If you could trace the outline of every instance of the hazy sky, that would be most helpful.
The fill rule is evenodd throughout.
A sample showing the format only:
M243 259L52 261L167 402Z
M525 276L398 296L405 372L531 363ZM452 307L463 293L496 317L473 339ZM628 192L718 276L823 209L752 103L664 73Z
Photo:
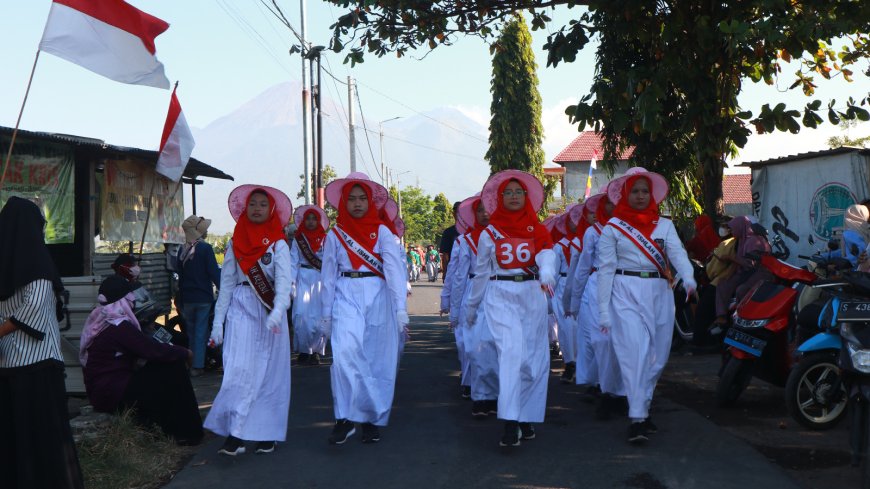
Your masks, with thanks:
M130 3L172 24L168 31L157 38L157 56L164 64L170 81L180 80L178 92L188 123L199 128L228 113L273 84L300 77L300 57L287 55L292 35L262 7L259 0L134 0ZM21 128L32 130L69 133L103 139L110 143L153 149L157 148L169 99L168 91L113 82L46 53L40 58ZM443 106L459 107L485 124L488 119L490 68L489 47L480 39L466 38L449 47L437 49L421 60L425 50L397 60L393 54L383 58L367 57L365 63L352 69L342 64L343 54L329 54L324 66L343 80L350 74L358 80L361 103L367 120L377 121ZM0 44L4 76L0 78L0 125L13 127L51 1L47 0L3 0L0 9ZM553 68L538 67L548 145L560 149L577 133L563 115L564 107L587 92L594 69L592 48L587 48L574 63ZM827 125L823 131L804 130L799 136L781 135L753 138L740 159L754 159L825 148L823 139L840 131ZM313 0L308 3L308 37L316 44L326 44L331 34L329 26L344 11L327 3ZM800 92L783 93L770 86L749 86L740 100L745 108L757 111L761 104L783 101L800 106L807 102ZM843 101L849 94L859 99L870 91L868 80L859 74L854 83L822 83L817 98L835 97ZM581 15L578 9L557 11L549 28L555 31L569 19ZM326 78L325 94L346 101L346 88ZM546 59L542 48L548 32L534 32L534 48L540 66ZM299 2L279 0L293 23L299 27ZM857 132L870 132L866 123ZM783 80L782 91L791 83Z

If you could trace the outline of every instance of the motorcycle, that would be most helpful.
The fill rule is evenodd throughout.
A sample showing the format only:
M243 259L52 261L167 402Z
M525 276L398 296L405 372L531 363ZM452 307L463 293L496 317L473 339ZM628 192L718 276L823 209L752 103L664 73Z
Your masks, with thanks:
M757 255L752 257L773 275L773 280L760 282L751 289L738 304L732 319L731 327L726 331L724 342L727 346L719 374L720 379L716 391L716 399L719 407L733 404L755 376L777 386L784 386L794 363L792 352L796 328L796 312L794 307L801 293L800 284L813 284L819 277L816 273L793 266L780 260L769 254Z

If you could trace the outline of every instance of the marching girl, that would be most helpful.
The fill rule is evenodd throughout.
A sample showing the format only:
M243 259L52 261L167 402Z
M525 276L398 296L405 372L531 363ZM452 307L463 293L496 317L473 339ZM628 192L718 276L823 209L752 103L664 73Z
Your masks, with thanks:
M380 441L379 427L387 425L391 409L398 362L400 336L404 334L408 321L406 306L407 284L404 253L398 238L385 224L379 213L388 200L387 190L358 171L334 181L326 187L326 200L338 210L337 222L326 238L322 274L321 333L331 337L333 357L331 381L336 422L328 440L330 444L343 444L356 431L354 423L362 423L362 442L373 443Z
M293 299L292 320L294 327L294 336L295 350L299 352L298 364L319 365L321 356L325 353L326 340L319 332L321 285L320 271L322 266L323 246L329 226L329 220L325 211L316 205L302 205L294 211L294 218L297 228L293 236L295 243L290 250L292 266L291 277Z
M550 362L547 341L547 297L555 283L555 262L550 235L535 215L543 204L544 192L542 184L533 175L517 170L505 170L490 177L481 193L482 204L490 215L490 223L480 235L477 258L472 272L475 276L470 283L471 290L466 307L467 322L474 324L478 315L484 315L495 342L498 354L499 378L498 418L505 420L505 430L500 442L500 446L518 446L521 439L534 439L535 433L531 423L543 422L546 406L547 384Z
M661 175L636 167L608 186L608 197L614 204L613 216L602 231L598 247L599 262L598 279L599 324L601 331L610 333L628 398L630 424L628 434L629 443L641 443L658 430L649 417L649 409L657 381L668 359L673 329L674 305L671 264L683 280L688 293L693 294L696 287L692 267L672 222L659 216L658 206L667 195L668 185Z
M470 396L472 400L472 416L480 418L489 416L497 413L498 386L498 357L494 339L487 323L485 314L478 314L475 323L468 322L465 309L471 289L468 285L470 280L474 278L473 269L476 263L480 237L489 223L489 216L478 194L460 203L457 215L459 221L474 223L470 230L460 237L460 242L454 249L459 248L458 261L454 262L456 270L452 287L451 324L455 324L456 329L462 331L462 338L466 355L466 364L463 377L470 387Z
M561 382L574 384L578 357L576 336L577 332L577 322L575 318L566 316L561 299L564 293L573 249L572 241L577 228L570 218L570 211L579 205L575 203L568 206L565 212L555 219L554 225L559 237L553 248L557 261L556 267L558 272L556 279L555 296L551 299L552 309L558 325L559 342L564 366Z
M455 266L449 267L445 275L440 300L440 316L447 314L449 318L455 317L455 313L451 313L452 296L456 293L454 286L460 262L461 242L468 229L457 209L455 225L458 234L451 249L448 262L453 262ZM461 394L463 398L469 398L471 394L471 387L467 380L469 372L468 363L468 357L465 347L463 328L458 327L458 321L450 320L450 326L454 333L460 366L460 378Z
M233 237L228 244L221 273L221 287L216 305L211 341L215 345L224 343L223 354L224 375L221 386L204 426L219 435L228 437L218 453L233 456L245 452L244 441L257 441L256 453L271 453L278 442L286 439L290 397L290 347L286 313L290 305L292 264L282 225L290 220L293 209L289 199L282 191L266 186L242 185L231 192L228 202L230 213L236 221Z

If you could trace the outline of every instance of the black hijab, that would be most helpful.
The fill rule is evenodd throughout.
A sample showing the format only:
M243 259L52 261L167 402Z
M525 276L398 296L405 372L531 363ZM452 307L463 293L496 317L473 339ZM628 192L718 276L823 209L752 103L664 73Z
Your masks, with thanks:
M44 241L44 228L45 220L37 206L28 200L13 196L9 198L0 212L0 300L6 300L12 296L16 290L38 279L47 279L53 283L55 292L59 293L63 288L59 275Z

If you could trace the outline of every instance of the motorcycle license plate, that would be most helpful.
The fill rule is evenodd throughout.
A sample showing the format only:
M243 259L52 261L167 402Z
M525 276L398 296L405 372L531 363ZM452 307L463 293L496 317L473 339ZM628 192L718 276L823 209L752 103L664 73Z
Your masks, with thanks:
M843 301L840 305L837 317L837 321L870 321L870 302L847 302Z
M760 357L767 342L731 327L727 332L724 342L733 347L755 356Z

